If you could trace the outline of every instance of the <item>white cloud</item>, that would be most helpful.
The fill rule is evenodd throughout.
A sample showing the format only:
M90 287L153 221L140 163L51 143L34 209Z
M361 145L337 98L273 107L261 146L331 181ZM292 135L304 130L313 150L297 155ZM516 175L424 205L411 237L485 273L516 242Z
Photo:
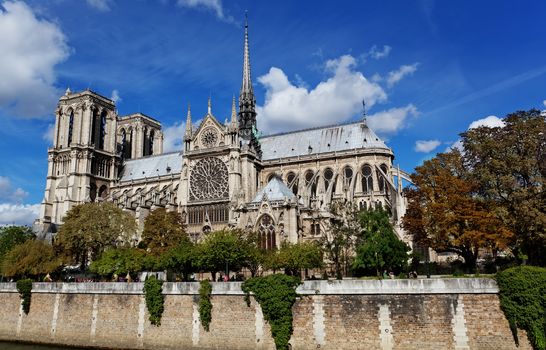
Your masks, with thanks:
M178 0L177 3L180 6L190 8L202 8L214 12L217 18L231 23L234 19L230 16L226 16L224 12L222 4L222 0Z
M110 7L110 0L86 0L87 4L92 7L102 12L106 12L111 10Z
M415 63L411 65L403 65L399 67L399 69L389 72L387 78L387 85L390 87L394 86L397 83L406 76L413 74L417 69L419 63Z
M546 108L546 100L543 100L543 104Z
M392 49L392 47L388 45L384 45L382 49L378 49L378 48L375 44L370 50L368 54L369 54L369 56L375 59L377 59L386 58L390 53Z
M405 107L392 108L388 110L379 112L372 115L368 116L367 121L368 125L376 132L380 134L393 134L406 126L408 117L413 116L417 116L419 113L417 109L413 104L410 104Z
M25 191L21 188L16 188L14 189L12 184L9 178L7 177L0 176L0 202L20 203L28 196L28 192Z
M477 128L483 126L492 128L497 127L504 127L505 125L501 118L491 115L490 116L480 119L473 121L469 126L467 130ZM447 148L446 151L447 152L453 149L457 149L462 152L464 151L463 145L461 140L459 139Z
M39 217L40 211L40 204L24 204L12 204L2 203L0 206L0 226L7 225L32 225L33 221Z
M369 108L379 102L385 101L387 97L386 93L378 84L371 82L364 77L362 73L355 70L356 60L352 55L345 55L335 59L327 61L325 66L326 72L330 77L326 80L321 82L312 89L291 83L285 73L279 68L271 67L268 73L258 78L258 82L266 88L265 105L257 107L259 129L273 132L337 123L348 120L361 110L363 98Z
M117 103L122 101L122 99L119 94L119 91L116 89L115 88L112 92L110 99L116 103L117 105Z
M429 153L436 149L441 143L439 140L417 140L415 144L415 148L414 148L416 152L427 153Z
M483 126L492 128L497 127L504 127L505 123L499 118L493 115L474 121L469 125L468 129L478 128L479 127Z
M166 128L163 132L164 139L163 140L163 148L164 152L171 152L181 150L183 145L183 138L185 131L185 122L180 122Z
M54 133L55 124L49 124L47 127L46 131L43 133L42 138L50 144L48 145L53 145Z
M24 117L39 117L49 114L53 111L60 92L54 85L56 78L54 67L67 58L70 52L65 36L57 24L36 17L31 8L23 2L13 2L9 1L0 3L0 71L0 110L6 111L15 116Z

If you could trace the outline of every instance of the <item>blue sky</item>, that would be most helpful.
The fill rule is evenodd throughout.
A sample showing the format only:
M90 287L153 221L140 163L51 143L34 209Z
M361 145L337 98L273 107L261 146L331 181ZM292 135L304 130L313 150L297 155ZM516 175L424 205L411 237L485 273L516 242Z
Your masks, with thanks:
M238 94L241 78L244 11L249 13L252 76L257 97L259 128L265 133L357 120L361 114L361 100L365 97L368 107L368 123L385 139L396 155L395 163L407 171L456 142L459 134L473 124L497 125L499 118L515 110L544 107L546 79L545 2L530 1L521 6L512 1L399 1L377 2L351 1L274 1L170 0L44 0L10 1L0 0L0 178L0 223L29 223L37 214L37 204L42 200L47 169L47 155L56 100L68 86L74 91L90 88L106 96L115 96L120 115L140 111L161 120L166 134L166 150L176 149L182 138L187 105L191 103L194 121L206 114L207 100L211 95L213 113L222 121L229 116L232 96Z

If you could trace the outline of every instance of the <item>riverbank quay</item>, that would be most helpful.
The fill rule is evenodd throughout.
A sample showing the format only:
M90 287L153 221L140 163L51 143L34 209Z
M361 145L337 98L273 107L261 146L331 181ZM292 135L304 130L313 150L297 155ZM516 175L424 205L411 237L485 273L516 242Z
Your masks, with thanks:
M212 316L209 332L205 331L199 319L199 283L164 282L165 307L160 326L154 326L149 321L143 291L143 283L98 283L33 283L30 310L27 316L22 310L20 298L14 283L0 283L0 302L4 309L0 316L0 340L102 348L133 349L274 349L274 342L260 306L252 297L248 307L239 281L212 283ZM498 288L494 280L487 278L451 278L445 279L306 281L296 289L300 296L293 307L294 330L290 343L293 349L430 349L531 349L524 334L520 331L520 346L516 347L510 328L499 305Z

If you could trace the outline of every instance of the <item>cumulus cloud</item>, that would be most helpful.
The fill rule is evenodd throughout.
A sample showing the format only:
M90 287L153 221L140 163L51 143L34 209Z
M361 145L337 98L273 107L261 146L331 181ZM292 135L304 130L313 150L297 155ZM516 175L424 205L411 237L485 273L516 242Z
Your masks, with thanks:
M9 178L7 177L0 176L0 202L20 203L28 196L28 192L25 191L21 188L14 188Z
M370 50L368 54L371 58L377 59L386 58L390 53L392 49L392 47L388 45L384 45L382 49L379 49L375 44Z
M185 131L185 122L180 122L166 128L163 132L164 139L163 140L163 146L164 152L171 152L181 150L183 145L183 138Z
M55 86L56 75L54 67L68 57L70 52L65 36L57 24L36 17L31 8L23 2L10 2L0 3L0 67L0 109L5 111L12 115L22 117L40 117L52 112L60 93Z
M110 99L116 103L123 101L119 94L119 91L116 89L115 88L112 92Z
M5 203L0 205L0 226L9 225L32 225L33 221L39 217L40 211L40 204L9 204Z
M467 130L468 130L484 126L492 128L497 127L504 127L505 125L501 118L491 115L484 118L473 121L469 126ZM446 152L453 149L457 149L463 153L463 145L460 139L456 141L446 149Z
M543 104L546 108L546 100L543 100Z
M111 10L110 5L110 0L86 0L87 4L92 7L102 12L106 12Z
M439 140L420 140L416 141L415 146L414 148L416 152L427 153L429 153L436 149L441 143Z
M233 18L230 16L226 16L223 8L221 0L178 0L177 3L180 6L190 8L195 8L199 9L200 8L214 12L217 18L229 22L233 21Z
M389 72L387 78L386 77L387 85L390 87L394 86L397 83L405 77L409 75L412 75L417 69L419 63L413 63L415 64L407 65L403 65L401 66L396 70Z
M53 145L54 133L55 124L49 124L46 130L42 135L43 140L45 140L49 145Z
M329 75L328 79L319 83L313 89L291 83L281 68L271 67L268 73L258 78L258 82L266 89L265 104L257 107L259 129L275 132L342 122L349 119L362 109L362 100L366 100L366 105L370 108L377 103L386 100L387 96L385 92L378 84L371 82L361 73L355 70L356 64L355 58L350 55L345 55L335 59L327 61L325 65L325 72Z
M367 119L368 125L376 132L383 135L393 134L406 126L408 118L412 116L417 116L419 113L417 109L412 103L404 107L393 108L370 115Z
M474 121L469 125L468 129L472 129L477 128L483 126L492 128L497 127L504 127L505 123L499 118L496 116L492 115L475 121Z

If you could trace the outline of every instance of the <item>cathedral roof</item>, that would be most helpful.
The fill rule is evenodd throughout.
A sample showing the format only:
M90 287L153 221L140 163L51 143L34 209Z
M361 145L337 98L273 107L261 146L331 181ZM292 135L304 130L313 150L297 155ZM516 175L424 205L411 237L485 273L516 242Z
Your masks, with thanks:
M265 196L270 201L274 201L294 199L297 197L294 194L286 185L281 179L275 176L259 191L257 193L252 202L255 203L261 202Z
M120 176L120 181L125 181L138 180L142 179L181 173L182 165L182 152L174 152L159 155L155 155L131 160L124 161Z
M261 146L263 153L262 159L266 160L291 157L342 151L356 149L370 148L390 150L382 140L367 126L361 122L352 123L308 129L290 132L267 136L263 136L260 140Z

